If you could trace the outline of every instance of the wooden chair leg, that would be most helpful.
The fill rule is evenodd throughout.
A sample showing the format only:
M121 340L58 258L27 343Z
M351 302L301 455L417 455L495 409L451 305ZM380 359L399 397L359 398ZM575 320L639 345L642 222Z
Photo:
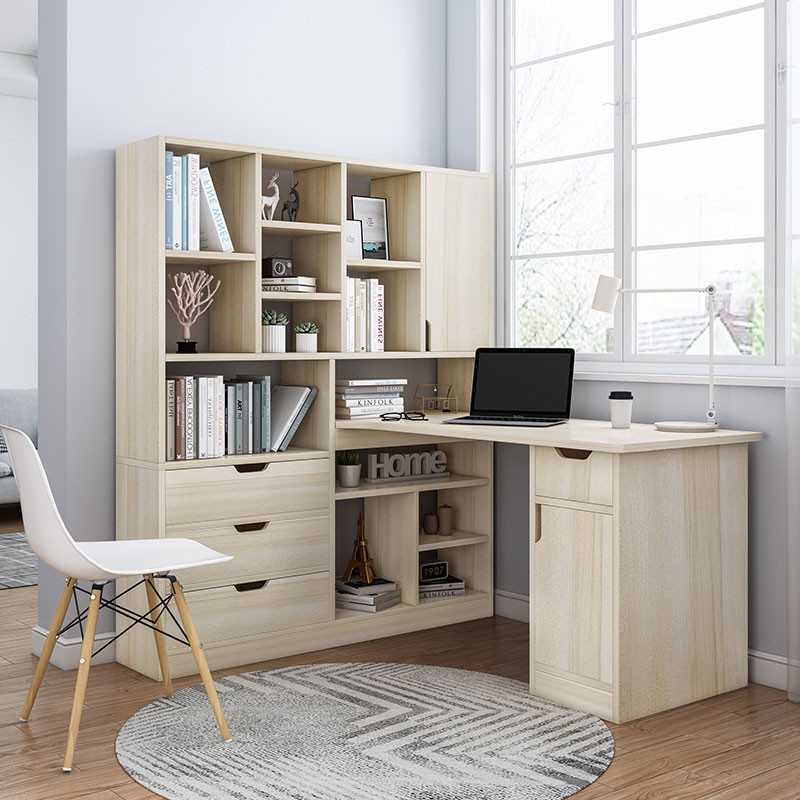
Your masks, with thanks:
M82 646L68 734L66 751L63 771L67 772L71 771L86 690L100 607L102 592L102 587L95 585L92 589Z
M189 642L203 683L223 739L226 743L232 739L208 666L181 587L177 580L171 580L171 587L183 624Z
M58 634L65 618L72 595L73 589L77 582L75 578L68 578L56 610L29 690L20 717L20 721L27 722L51 658Z
M162 634L154 630L153 633L164 685L166 697L173 697L173 690L165 638ZM159 600L155 591L150 582L153 578L152 574L144 575L151 620L160 632L164 630L163 615L160 615Z

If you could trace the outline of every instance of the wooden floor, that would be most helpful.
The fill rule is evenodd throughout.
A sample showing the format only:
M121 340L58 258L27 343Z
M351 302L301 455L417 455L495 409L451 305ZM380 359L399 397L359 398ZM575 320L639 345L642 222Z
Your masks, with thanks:
M745 689L621 726L611 726L618 752L605 776L578 795L583 800L694 800L798 800L800 796L800 706L789 703L782 692L753 684ZM113 743L120 727L134 712L160 695L160 685L114 663L92 668L73 773L60 772L75 674L50 668L28 724L17 722L35 663L30 653L30 630L36 618L36 587L0 591L0 797L4 800L40 800L80 798L87 800L138 800L155 796L134 782L117 766ZM526 681L528 630L524 624L498 617L449 627L265 662L251 668L337 661L390 661L434 664L485 671ZM195 682L196 678L176 680L176 688Z

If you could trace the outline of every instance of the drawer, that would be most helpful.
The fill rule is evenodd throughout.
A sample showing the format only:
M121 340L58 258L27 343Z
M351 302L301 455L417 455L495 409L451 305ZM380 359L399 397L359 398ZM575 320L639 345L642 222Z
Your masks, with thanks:
M234 557L232 561L179 571L177 576L186 590L225 586L268 578L324 571L330 569L330 517L326 515L291 519L274 520L255 524L264 526L254 530L248 530L246 525L226 526L196 530L168 532L167 538L186 537L202 543L211 548Z
M549 497L581 502L600 504L610 506L613 502L613 454L603 452L545 447L536 447L535 456L535 493L537 497Z
M330 500L329 473L329 459L311 459L294 461L266 462L261 470L240 472L232 465L203 467L170 471L166 473L165 523L167 527L197 523L207 526L209 522L261 522L276 514L296 514L320 510L328 512Z
M310 575L271 579L262 587L239 591L233 586L186 592L186 599L201 641L206 647L226 641L248 638L296 627L329 621L332 604L330 572L323 572ZM167 638L169 652L178 651L185 646ZM173 621L167 616L167 630L174 635L179 635ZM170 607L177 616L177 611L173 602Z

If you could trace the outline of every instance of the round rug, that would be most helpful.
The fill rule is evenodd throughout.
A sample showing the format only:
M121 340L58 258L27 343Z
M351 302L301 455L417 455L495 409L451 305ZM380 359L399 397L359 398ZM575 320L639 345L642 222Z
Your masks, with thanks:
M218 680L216 684L233 736L229 744L222 741L202 685L189 687L145 707L125 723L116 740L117 759L134 780L169 800L223 799L326 800L556 800L571 796L603 774L612 760L615 742L602 720L529 695L527 684L489 674L439 667L405 664L347 663L298 666L247 673Z

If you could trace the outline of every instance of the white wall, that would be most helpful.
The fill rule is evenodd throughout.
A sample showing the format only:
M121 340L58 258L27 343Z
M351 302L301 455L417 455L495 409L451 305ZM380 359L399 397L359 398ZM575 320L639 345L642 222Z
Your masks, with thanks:
M43 305L40 327L40 446L61 511L76 538L97 540L114 538L114 147L155 133L442 166L445 158L445 0L405 0L398 2L304 0L296 2L181 0L110 3L105 0L40 0L39 55L41 122L40 163L50 174L55 208L67 210L41 234L41 281L55 290ZM46 571L40 587L39 623L47 626L60 588L54 574ZM43 223L51 221L50 198L40 211Z
M2 93L4 87L13 88L11 82L3 83L2 76L4 61L0 59L0 238L3 247L0 262L0 388L32 388L37 386L37 105L36 97L14 96Z

